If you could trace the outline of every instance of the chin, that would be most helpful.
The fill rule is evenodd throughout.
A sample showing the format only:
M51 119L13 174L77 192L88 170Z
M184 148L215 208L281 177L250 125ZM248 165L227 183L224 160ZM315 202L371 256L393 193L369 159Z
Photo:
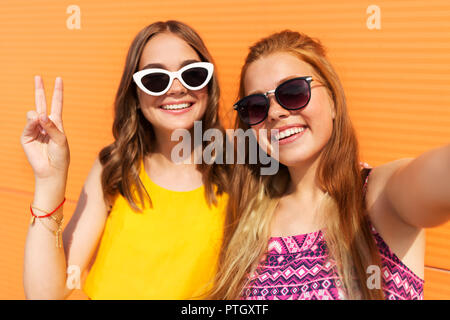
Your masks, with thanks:
M170 131L174 131L178 129L182 129L189 130L193 128L194 126L194 120L189 120L191 121L175 121L169 124L171 125L164 128L168 130Z
M314 152L307 150L292 150L286 151L288 150L284 151L281 151L278 158L280 163L288 167L294 167L299 166L313 162L317 160L319 156L320 152Z
M203 118L196 114L185 114L173 115L166 115L163 117L158 117L158 121L160 129L168 130L172 131L178 129L184 129L188 130L194 127L194 121L201 121ZM151 122L154 123L156 122Z

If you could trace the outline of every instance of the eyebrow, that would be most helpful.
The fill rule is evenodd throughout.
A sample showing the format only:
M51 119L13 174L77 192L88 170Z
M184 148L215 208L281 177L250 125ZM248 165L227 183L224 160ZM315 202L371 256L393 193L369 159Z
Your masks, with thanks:
M142 69L142 70L152 68L159 68L167 70L167 68L164 64L158 63L152 63L145 65ZM199 62L200 62L199 60L191 59L183 61L179 66L179 69L183 68L183 67L192 63Z
M293 76L288 76L279 80L276 84L275 88L270 90L270 91L275 89L282 83L288 80L293 79L299 77L306 77L308 76L304 76L292 75ZM257 90L253 92L248 94L248 95L259 94L263 94L267 91ZM315 78L311 79L314 80L314 79Z

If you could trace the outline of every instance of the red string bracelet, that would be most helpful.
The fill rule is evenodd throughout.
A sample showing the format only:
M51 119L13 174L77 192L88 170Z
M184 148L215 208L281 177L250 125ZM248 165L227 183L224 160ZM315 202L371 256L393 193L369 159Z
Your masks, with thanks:
M30 205L30 210L32 217L30 223L33 224L35 218L45 218L50 216L56 212L64 203L66 200L66 198L64 198L62 202L51 212L46 214L47 215L39 216L35 215L32 209L35 207L31 206L33 205ZM47 212L38 208L35 208L36 209L41 210L39 211Z

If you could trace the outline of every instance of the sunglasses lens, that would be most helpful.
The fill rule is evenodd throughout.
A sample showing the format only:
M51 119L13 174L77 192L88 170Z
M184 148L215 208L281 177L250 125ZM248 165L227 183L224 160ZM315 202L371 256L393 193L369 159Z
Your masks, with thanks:
M237 110L242 121L249 125L253 125L258 123L265 119L267 115L268 108L268 104L267 100L264 95L252 95L254 96L249 96L241 100L238 104Z
M279 86L276 91L276 95L278 100L285 108L290 109L298 109L304 107L309 102L310 96L310 89L309 84L306 80L302 79L294 79L296 80L289 81Z
M208 77L208 71L206 68L200 67L195 67L187 70L182 73L182 78L186 84L194 88L203 85Z
M150 91L153 92L158 93L163 91L167 88L170 79L168 75L163 73L155 72L157 73L151 73L142 77L141 81L144 87Z

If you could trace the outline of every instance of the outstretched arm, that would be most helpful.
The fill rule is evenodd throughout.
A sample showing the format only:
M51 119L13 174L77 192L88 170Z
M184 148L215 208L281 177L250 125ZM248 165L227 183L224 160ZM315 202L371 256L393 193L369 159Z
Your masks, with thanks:
M450 219L450 144L427 152L415 159L403 161L387 180L384 189L384 193L388 204L399 217L403 221L412 226L419 228L425 228L434 227L444 223Z

